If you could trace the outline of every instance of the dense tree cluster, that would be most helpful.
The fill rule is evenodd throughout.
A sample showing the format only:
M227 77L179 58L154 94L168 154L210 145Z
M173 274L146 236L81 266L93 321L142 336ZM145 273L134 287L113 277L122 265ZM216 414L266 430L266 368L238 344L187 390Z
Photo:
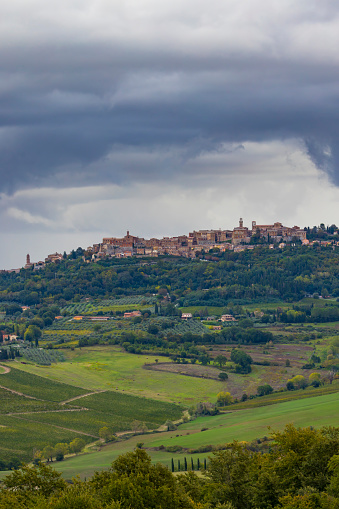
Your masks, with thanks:
M192 471L175 476L163 465L151 463L151 459L143 449L139 448L117 458L109 470L97 473L88 481L73 480L72 484L67 483L51 468L43 464L33 467L23 467L6 477L0 495L0 507L67 509L213 509L339 509L339 428L297 429L289 424L284 431L272 433L273 441L268 453L256 452L245 445L234 442L223 449L214 452L207 463L207 470L203 469L203 476L198 476ZM187 471L191 465L184 458Z
M265 299L269 301L278 298L290 301L301 299L306 293L313 294L339 296L339 284L338 277L339 269L337 248L327 247L289 247L282 250L269 250L260 246L255 249L238 253L231 252L215 253L213 260L203 263L199 260L175 259L168 257L145 261L136 259L124 260L107 259L94 263L86 263L78 256L64 260L58 264L51 263L38 272L22 269L19 274L4 272L0 273L0 300L13 302L7 313L16 314L15 302L31 305L41 302L57 302L61 304L79 297L103 297L109 295L127 295L151 293L170 289L172 295L181 305L224 306L229 302L245 302Z

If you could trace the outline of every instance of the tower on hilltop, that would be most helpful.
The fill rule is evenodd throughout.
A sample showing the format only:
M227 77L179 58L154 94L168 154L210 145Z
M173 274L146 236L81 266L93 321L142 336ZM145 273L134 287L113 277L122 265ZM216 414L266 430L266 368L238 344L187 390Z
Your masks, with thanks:
M28 253L26 256L26 264L24 268L26 268L27 269L32 267L33 265L30 260L30 256Z
M240 218L239 223L239 227L242 228L243 228L243 220L244 219Z

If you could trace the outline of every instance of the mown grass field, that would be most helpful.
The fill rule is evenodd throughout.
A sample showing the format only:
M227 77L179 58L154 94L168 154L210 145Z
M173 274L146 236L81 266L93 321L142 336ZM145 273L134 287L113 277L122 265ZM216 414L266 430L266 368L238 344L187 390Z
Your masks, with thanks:
M244 402L236 403L229 408L233 411L238 410L256 408L269 405L299 400L337 393L339 398L339 380L334 380L331 385L327 385L317 388L310 386L302 391L302 389L298 390L280 392L258 398L250 399Z
M33 364L13 363L20 369L53 380L75 385L89 391L104 390L118 391L162 401L173 402L189 406L200 401L207 401L216 402L217 394L222 390L227 390L235 397L240 398L244 392L248 394L256 394L257 386L267 383L276 389L285 387L287 380L298 374L303 374L307 379L311 370L303 370L301 366L308 361L313 351L310 345L300 344L282 345L278 344L268 349L268 354L263 354L264 346L253 345L244 347L254 360L263 361L274 361L274 365L267 366L259 365L252 365L252 374L246 375L229 372L229 377L226 382L210 379L193 377L198 365L187 364L183 365L174 365L174 368L179 366L183 374L176 372L144 369L143 364L154 364L157 358L160 364L171 360L165 357L129 354L114 346L99 346L65 351L67 361L46 367ZM214 351L210 352L212 357L219 354L226 355L229 359L232 345L214 346ZM286 358L292 362L290 367L285 366ZM215 369L217 376L220 371Z
M202 400L215 401L216 397L222 386L220 381L199 379L170 373L151 371L143 369L144 363L155 363L155 358L165 362L170 360L165 357L158 357L146 355L135 355L126 353L115 347L103 346L95 346L97 347L77 349L73 351L67 351L67 361L45 367L29 364L14 363L18 368L23 371L46 377L50 380L62 381L70 385L74 384L88 390L116 390L134 395L143 396L153 399L190 405Z
M184 456L202 459L211 455L211 453L198 453L192 455L188 452L176 453L169 453L165 451L154 450L154 447L175 445L179 445L185 448L196 448L202 445L218 445L228 443L233 440L248 441L270 435L269 426L274 430L282 430L286 424L291 423L298 427L314 426L318 428L322 426L339 426L339 393L312 397L305 399L279 403L269 406L232 411L230 406L230 412L212 417L200 417L195 420L180 426L177 431L148 435L136 436L129 440L106 446L101 450L76 457L55 465L56 469L62 472L65 478L69 478L78 473L82 478L92 476L94 471L109 467L110 464L118 455L134 449L137 442L143 442L144 446L154 462L160 462L170 466L171 458L183 460ZM204 428L208 430L200 431Z

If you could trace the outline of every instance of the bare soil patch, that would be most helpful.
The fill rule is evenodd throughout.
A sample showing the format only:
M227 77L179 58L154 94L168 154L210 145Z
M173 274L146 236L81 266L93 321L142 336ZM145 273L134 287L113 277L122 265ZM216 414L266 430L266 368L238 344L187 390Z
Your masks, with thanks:
M142 368L146 369L158 371L164 371L176 374L193 377L209 379L218 380L218 376L221 370L213 367L193 364L179 364L166 362L166 363L149 364L145 364Z
M285 366L286 360L289 360L292 366L296 368L301 368L304 364L308 363L313 351L313 347L309 345L296 343L298 344L273 344L273 346L268 347L264 345L242 345L241 348L252 357L254 363L262 363L266 362L272 363L277 366ZM209 352L212 358L221 355L225 355L229 360L230 358L231 351L234 345L225 345L214 348L213 352Z

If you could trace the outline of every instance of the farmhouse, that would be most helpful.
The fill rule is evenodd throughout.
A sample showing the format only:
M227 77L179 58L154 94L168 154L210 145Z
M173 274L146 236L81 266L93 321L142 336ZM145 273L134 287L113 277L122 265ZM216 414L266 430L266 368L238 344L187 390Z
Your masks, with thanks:
M125 312L124 314L124 318L128 318L141 317L142 315L142 313L138 310L130 312Z
M223 322L232 321L236 321L236 320L233 315L225 314L221 316L221 321Z
M192 313L182 313L181 318L181 319L188 320L186 319L191 319L192 317Z

